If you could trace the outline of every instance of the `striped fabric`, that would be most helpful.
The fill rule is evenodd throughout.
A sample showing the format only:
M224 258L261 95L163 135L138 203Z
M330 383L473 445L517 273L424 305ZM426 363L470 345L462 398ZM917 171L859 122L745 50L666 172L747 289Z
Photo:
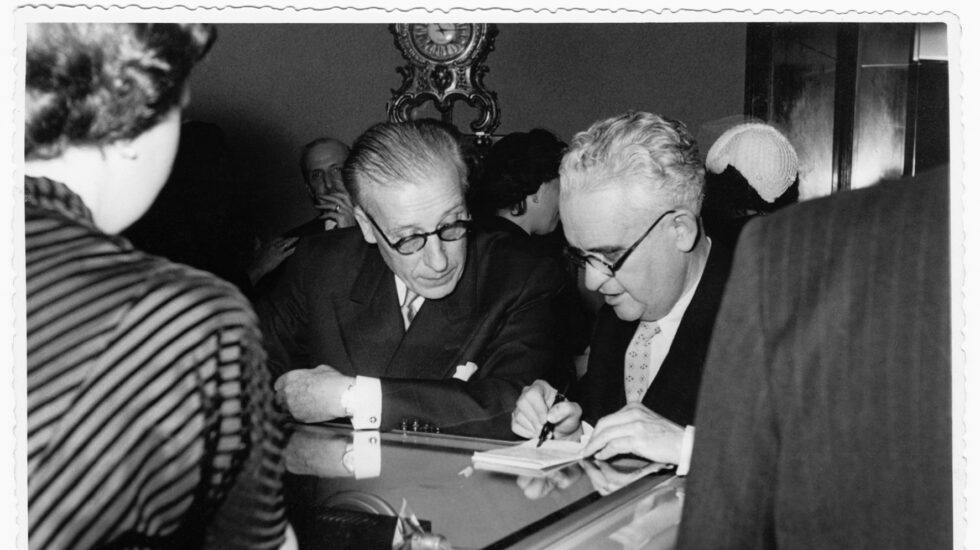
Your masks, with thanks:
M28 178L25 183L27 298L29 547L38 549L113 548L277 547L285 526L281 499L282 437L272 399L254 312L235 288L210 275L139 252L124 239L103 234L93 224L89 210L66 186L49 180Z

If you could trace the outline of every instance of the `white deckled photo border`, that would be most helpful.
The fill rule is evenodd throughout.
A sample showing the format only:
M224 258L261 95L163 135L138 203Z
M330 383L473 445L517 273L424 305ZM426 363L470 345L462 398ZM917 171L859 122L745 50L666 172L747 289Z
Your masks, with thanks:
M450 2L347 1L335 5L311 0L282 2L215 2L199 0L168 2L132 0L116 2L11 2L0 41L8 76L2 80L4 152L0 154L6 186L0 194L0 210L3 216L0 244L0 294L5 300L0 306L0 346L7 351L0 355L0 427L0 475L0 548L27 548L26 402L26 370L23 209L24 29L27 22L78 20L93 21L206 21L214 23L388 23L438 19L473 22L518 23L632 23L828 21L894 22L941 21L948 23L951 133L950 137L953 365L954 542L956 548L980 548L980 471L976 467L980 411L975 403L980 392L978 351L980 308L980 216L966 207L980 208L980 194L976 182L980 177L978 122L980 49L980 20L975 7L963 7L964 3L946 0L877 2L829 0L788 7L758 2L732 4L718 1L650 7L647 2L631 1Z

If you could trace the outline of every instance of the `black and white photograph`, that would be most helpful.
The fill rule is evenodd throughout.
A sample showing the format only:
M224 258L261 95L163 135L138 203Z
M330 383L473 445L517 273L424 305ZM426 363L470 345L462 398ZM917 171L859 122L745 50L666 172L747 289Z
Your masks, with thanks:
M8 295L3 333L10 374L0 390L6 446L0 547L38 549L609 549L961 549L979 545L975 421L976 306L976 176L974 17L953 5L771 7L566 4L488 5L293 2L285 5L138 2L13 5L3 46L8 55L8 237L0 246Z

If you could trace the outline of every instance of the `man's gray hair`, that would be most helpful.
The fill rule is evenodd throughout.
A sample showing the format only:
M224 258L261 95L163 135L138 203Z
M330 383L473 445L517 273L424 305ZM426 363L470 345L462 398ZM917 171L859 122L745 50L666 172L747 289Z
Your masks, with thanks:
M457 131L450 125L431 119L422 119L398 123L385 122L374 125L356 140L343 167L343 182L354 203L363 207L361 196L364 184L372 184L384 187L412 182L426 182L433 176L434 167L444 166L456 169L462 193L466 192L468 170L462 152Z
M587 130L575 135L562 161L560 169L560 186L562 192L596 189L617 184L626 178L638 176L655 190L658 201L667 207L684 207L699 214L703 195L705 172L696 141L683 123L660 115L638 111L629 112L596 122Z

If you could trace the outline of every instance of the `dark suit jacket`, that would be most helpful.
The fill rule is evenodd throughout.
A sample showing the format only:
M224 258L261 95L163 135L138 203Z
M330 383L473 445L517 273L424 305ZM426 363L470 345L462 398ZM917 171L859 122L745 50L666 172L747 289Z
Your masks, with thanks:
M920 175L921 181L881 183L873 188L808 202L750 223L743 232L707 362L697 416L697 431L679 540L681 548L812 548L891 549L952 548L950 326L948 172Z
M563 254L564 242L561 228L545 236L529 235L520 226L501 216L492 215L478 221L478 230L490 233L499 233L522 242L519 245L529 247L530 251L537 256L552 259L562 267L564 279L564 289L554 302L557 309L559 346L554 371L544 378L556 388L566 388L577 378L574 361L575 357L582 354L589 345L592 321L591 316L579 293L576 281L577 267L568 263Z
M425 300L408 331L404 332L393 275L375 246L367 244L357 228L348 228L304 239L286 267L281 283L256 305L267 337L271 368L277 376L287 370L327 364L346 374L379 377L382 381L382 429L396 429L406 418L436 425L441 431L490 437L513 438L510 428L510 415L522 388L552 368L556 347L553 299L562 288L562 276L555 262L543 261L509 240L489 235L470 235L465 270L454 292L441 300ZM453 378L457 367L471 361L479 367L467 383Z
M250 299L254 301L259 300L279 284L280 279L285 271L285 266L289 264L290 258L286 258L283 262L259 279L255 284L239 285ZM320 234L329 230L325 228L323 219L316 217L281 234L281 238L297 238L301 239Z
M325 220L319 217L316 217L308 221L287 231L280 236L286 238L301 237L299 238L307 237L319 234L328 230L325 226Z
M714 241L701 280L683 316L669 351L641 403L659 414L681 425L692 424L703 365L715 318L729 271L731 259L731 251ZM572 396L583 408L583 419L593 424L600 418L617 411L626 405L624 381L624 359L627 348L640 321L625 322L619 319L611 307L605 304L599 311L592 340L587 372L579 382Z

